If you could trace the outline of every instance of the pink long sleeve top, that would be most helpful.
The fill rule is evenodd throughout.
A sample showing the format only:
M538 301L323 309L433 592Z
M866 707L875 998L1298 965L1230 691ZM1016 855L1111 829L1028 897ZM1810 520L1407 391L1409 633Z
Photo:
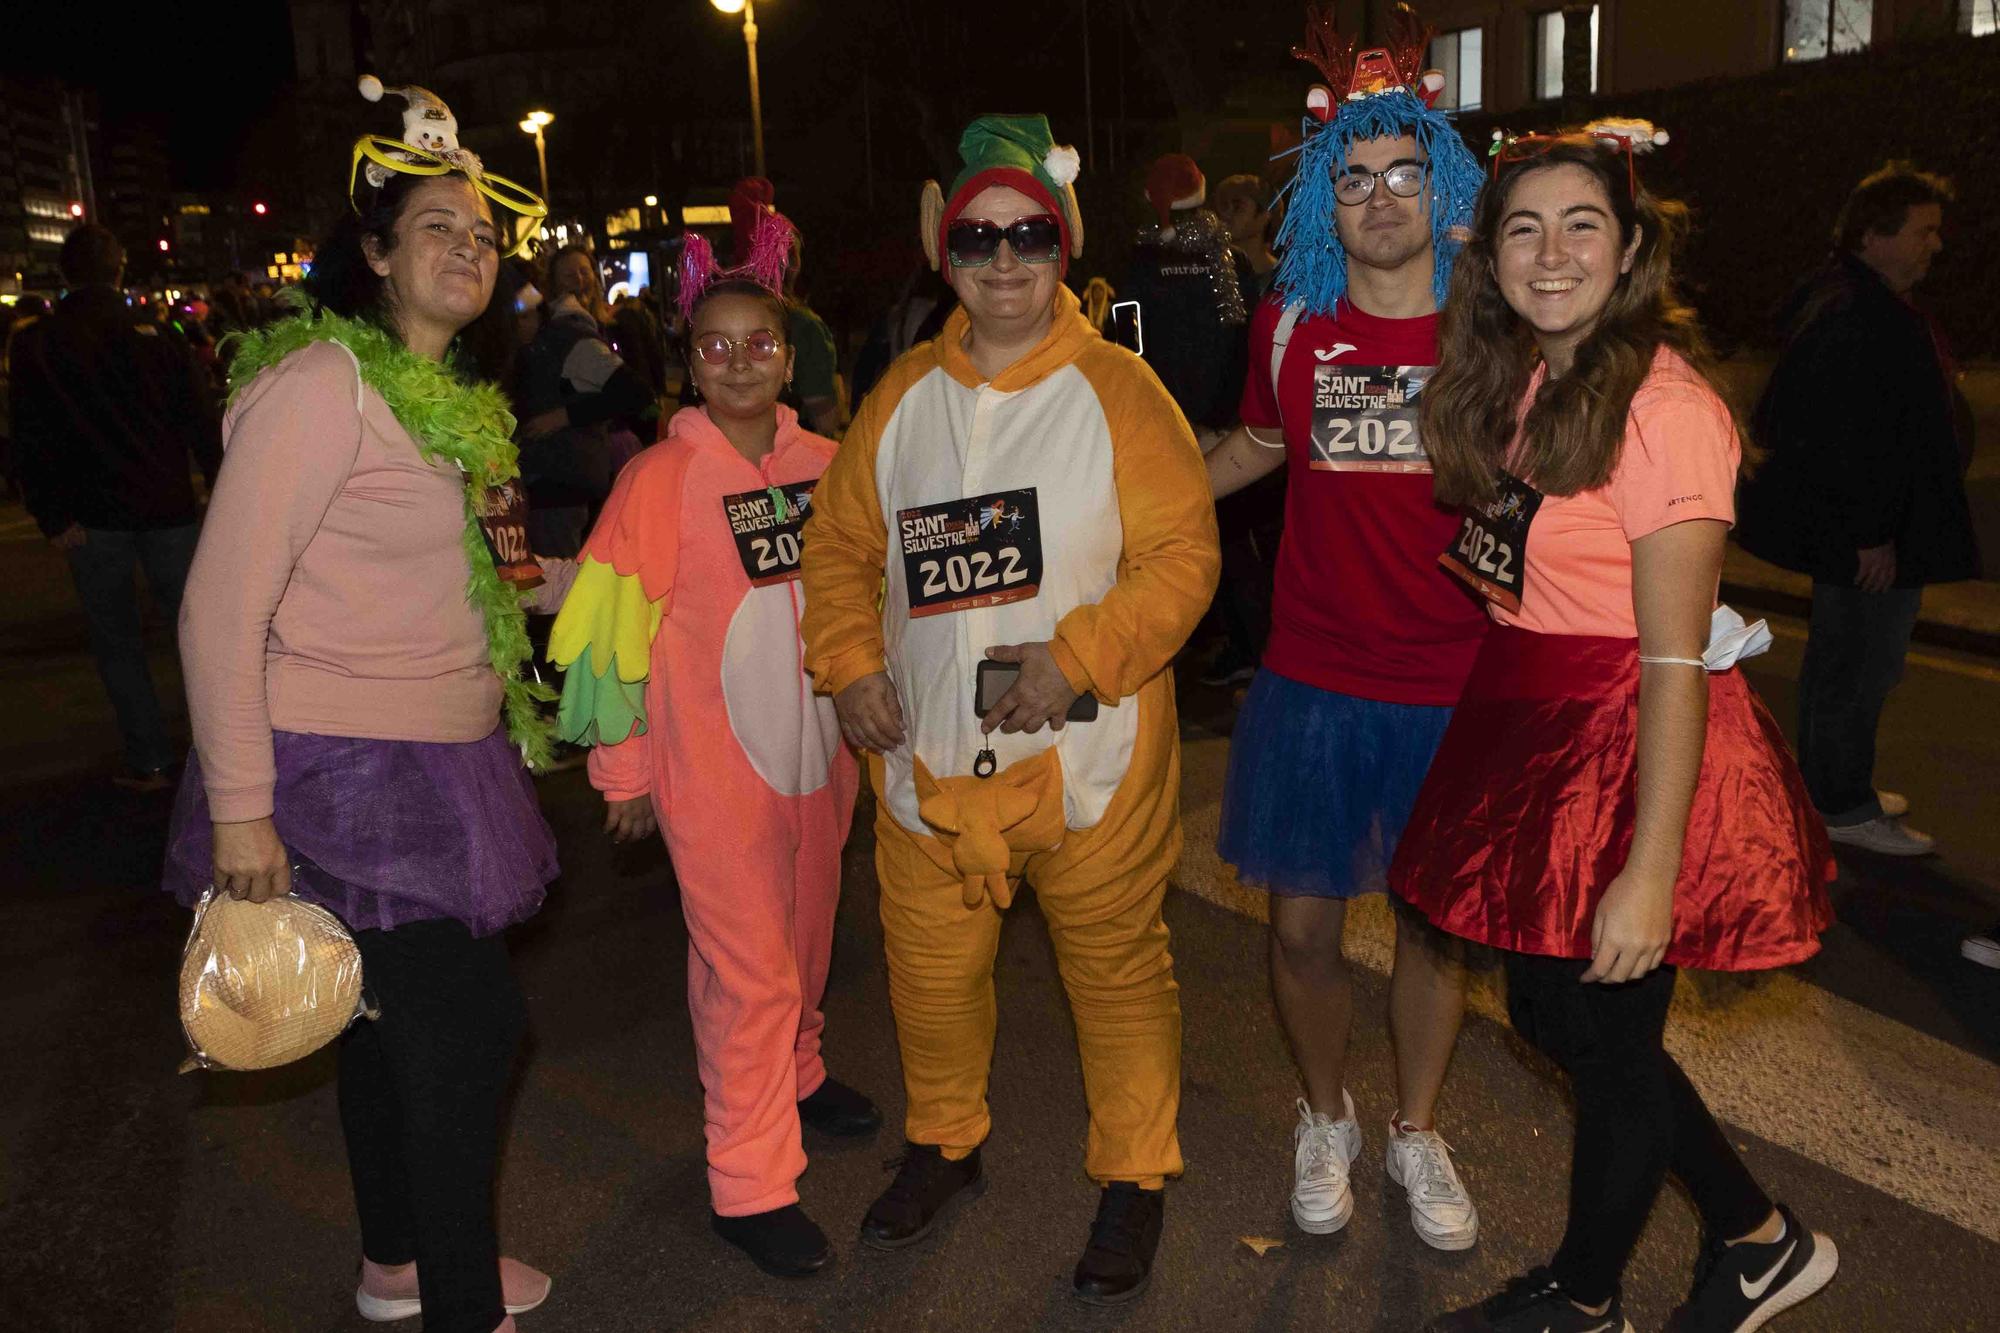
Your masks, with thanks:
M337 343L319 341L263 372L242 393L225 420L225 454L185 591L180 618L180 643L194 737L215 822L242 822L271 815L273 806L272 730L391 740L474 743L498 726L501 686L490 666L481 614L467 599L463 476L454 466L430 464L381 396L363 384L353 355Z

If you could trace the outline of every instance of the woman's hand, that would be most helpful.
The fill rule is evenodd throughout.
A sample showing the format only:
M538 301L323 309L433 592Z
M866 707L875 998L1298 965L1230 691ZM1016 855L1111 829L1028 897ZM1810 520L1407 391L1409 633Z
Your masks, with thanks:
M985 652L989 660L1018 664L1021 670L1013 685L1006 691L982 720L982 731L989 734L997 728L1007 734L1024 731L1032 735L1045 723L1055 730L1062 730L1067 712L1078 697L1055 660L1047 642L1032 642L1023 644L991 646Z
M1672 937L1674 874L1666 874L1628 862L1605 892L1594 914L1591 931L1593 953L1590 968L1579 978L1584 982L1620 983L1642 978L1660 966Z
M289 894L291 887L290 857L270 817L239 823L214 823L212 876L215 889L239 900L261 903Z
M606 800L605 830L616 844L646 839L654 835L658 830L657 818L649 795L625 800Z
M893 683L886 672L876 672L857 680L836 694L834 700L838 720L847 741L858 749L885 752L898 748L906 739L903 715Z

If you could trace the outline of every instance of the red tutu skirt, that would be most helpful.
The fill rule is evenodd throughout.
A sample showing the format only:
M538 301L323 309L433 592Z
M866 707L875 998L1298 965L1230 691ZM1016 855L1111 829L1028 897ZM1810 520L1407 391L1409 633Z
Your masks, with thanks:
M1461 937L1516 952L1579 959L1591 957L1590 930L1600 896L1625 865L1634 835L1639 670L1636 640L1541 634L1497 625L1484 640L1465 692L1427 775L1390 870L1390 887L1442 929ZM1778 726L1737 669L1711 675L1706 744L1675 889L1674 933L1665 961L1675 966L1734 971L1766 969L1813 956L1834 916L1825 886L1835 875L1828 838Z

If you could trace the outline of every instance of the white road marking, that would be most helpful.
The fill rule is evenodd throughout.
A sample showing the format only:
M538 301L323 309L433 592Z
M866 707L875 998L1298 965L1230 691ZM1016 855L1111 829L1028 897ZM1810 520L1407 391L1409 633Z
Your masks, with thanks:
M2000 1066L1780 972L1743 975L1681 973L1668 1030L1668 1046L1719 1118L1995 1242L2000 1239ZM1266 895L1242 887L1214 852L1226 739L1184 741L1184 849L1174 884L1240 915L1267 920ZM1394 923L1385 897L1371 894L1350 904L1344 949L1351 960L1385 976L1393 957ZM1476 982L1469 1002L1477 1013L1505 1024L1504 1007L1492 984Z
M1906 661L1912 665L1989 683L2000 683L2000 668L1968 658L1911 649L1906 655ZM1774 636L1803 643L1807 637L1805 624L1790 618L1766 619Z

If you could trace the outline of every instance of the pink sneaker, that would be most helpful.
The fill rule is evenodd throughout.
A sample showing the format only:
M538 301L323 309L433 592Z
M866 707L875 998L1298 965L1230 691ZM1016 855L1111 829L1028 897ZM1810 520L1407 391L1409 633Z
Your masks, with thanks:
M364 1258L355 1300L363 1318L376 1322L390 1322L416 1317L422 1310L415 1263L393 1266L380 1266ZM511 1316L533 1310L548 1298L553 1281L545 1274L514 1259L504 1256L499 1263L504 1307L510 1317L495 1333L515 1333Z

